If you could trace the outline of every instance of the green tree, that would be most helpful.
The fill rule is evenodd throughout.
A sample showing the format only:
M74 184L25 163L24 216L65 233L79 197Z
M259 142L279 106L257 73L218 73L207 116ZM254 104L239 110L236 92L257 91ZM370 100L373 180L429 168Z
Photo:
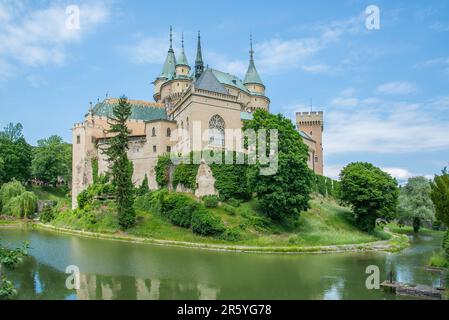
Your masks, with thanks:
M358 226L365 231L370 231L374 229L376 218L391 218L396 211L397 201L399 192L396 180L387 173L369 163L358 162L347 165L340 174L341 181L340 192L341 200L352 207Z
M133 208L134 196L134 187L132 181L133 167L127 156L129 136L129 131L127 125L127 121L131 113L131 106L127 98L123 96L119 100L118 104L114 107L112 116L108 117L109 130L107 132L113 135L108 141L106 148L102 150L107 156L112 175L112 182L115 187L115 192L118 214L119 225L123 229L127 229L133 226L135 222L135 212Z
M430 195L432 200L435 207L436 218L443 223L449 228L449 175L446 167L439 176L437 174L434 178L434 180L431 184L431 193Z
M433 221L435 219L434 206L430 197L431 191L431 186L429 181L424 177L415 177L409 179L407 183L400 191L398 202L398 216L401 221L411 220L413 225L414 231L418 233L422 224L422 220L429 220Z
M245 121L243 130L251 129L258 133L262 128L267 130L274 129L278 131L278 171L273 175L261 175L259 169L264 166L259 162L248 170L248 173L251 189L256 192L261 205L266 215L273 219L281 220L290 218L297 219L301 211L308 209L309 205L312 175L307 165L308 153L308 147L303 143L302 139L291 120L288 119L281 115L273 115L266 111L259 109L253 113L253 120ZM256 146L266 148L269 157L269 149L270 139L267 138L267 146Z
M32 161L32 175L37 179L56 186L59 177L63 177L65 181L69 180L71 164L71 148L68 148L66 143L64 143L61 137L54 135L46 139L42 139L38 141L38 145L34 150L34 157Z
M146 173L145 176L141 184L141 185L138 190L138 194L142 196L143 195L147 194L149 191L149 183L148 178Z
M15 125L11 123L3 129L5 130L0 132L0 156L3 160L3 182L11 181L14 178L23 182L27 182L30 178L31 174L32 148L26 141L22 133L22 125L19 123Z
M0 187L3 182L4 182L5 178L4 163L3 157L2 159L0 156Z

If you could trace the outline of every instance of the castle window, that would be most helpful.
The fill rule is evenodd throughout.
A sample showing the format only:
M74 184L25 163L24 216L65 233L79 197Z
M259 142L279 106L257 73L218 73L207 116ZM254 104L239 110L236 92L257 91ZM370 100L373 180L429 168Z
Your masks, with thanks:
M171 135L171 129L169 128L168 127L166 133L167 137L170 137Z
M313 135L313 133L314 132L310 131L310 135Z
M171 146L167 146L167 148L166 149L169 154L171 151Z
M157 148L154 144L153 146L153 153L156 153L157 152Z
M80 144L80 135L77 135L76 139L77 137L77 144Z
M209 124L209 144L214 146L223 147L225 146L225 123L223 119L223 118L218 115L215 115L210 119Z
M318 163L319 161L319 160L318 156L315 156L315 163Z
M156 130L153 126L152 131L152 136L155 137L156 135Z

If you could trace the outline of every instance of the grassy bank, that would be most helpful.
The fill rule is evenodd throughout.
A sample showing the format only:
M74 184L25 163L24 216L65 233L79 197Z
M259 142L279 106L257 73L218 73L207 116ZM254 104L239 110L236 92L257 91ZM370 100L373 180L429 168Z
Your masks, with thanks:
M163 240L205 244L210 244L259 247L284 247L288 248L301 247L327 246L372 243L377 241L389 239L391 236L383 231L377 230L371 234L361 232L355 227L352 215L349 209L339 206L334 200L316 197L311 202L311 209L301 214L301 218L297 222L286 224L277 224L269 221L259 213L258 203L254 200L242 204L229 212L225 205L209 209L212 214L220 217L228 229L232 230L239 236L232 239L228 237L207 237L194 234L191 230L175 226L159 215L148 211L137 210L137 224L125 233L119 231L114 204L110 203L103 203L93 207L88 213L66 209L59 213L51 225L58 228L67 228L114 235L124 235Z

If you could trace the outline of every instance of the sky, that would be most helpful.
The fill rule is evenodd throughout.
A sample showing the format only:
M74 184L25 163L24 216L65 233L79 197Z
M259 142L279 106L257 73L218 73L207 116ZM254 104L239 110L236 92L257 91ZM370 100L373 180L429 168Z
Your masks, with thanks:
M0 0L0 129L10 122L22 122L26 139L33 145L40 139L57 133L70 143L73 123L82 122L91 102L125 94L128 98L152 101L153 89L152 82L159 74L169 46L169 26L173 25L175 53L179 53L182 32L189 62L194 63L197 31L201 30L204 61L208 66L243 77L249 62L249 33L253 34L256 66L267 88L266 93L271 100L270 111L294 119L296 111L324 110L324 136L325 174L335 178L343 166L355 161L372 162L403 182L411 176L422 175L431 177L449 163L449 1L359 1L355 0L327 1L184 1L92 0L86 1ZM379 10L379 28L372 28L373 11L365 12L369 5L375 5ZM73 6L79 9L79 25L73 23Z

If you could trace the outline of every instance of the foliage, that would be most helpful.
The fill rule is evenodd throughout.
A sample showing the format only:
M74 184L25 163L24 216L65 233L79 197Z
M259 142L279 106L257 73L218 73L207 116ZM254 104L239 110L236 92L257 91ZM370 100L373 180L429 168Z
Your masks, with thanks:
M37 208L37 200L38 202L37 196L32 192L26 191L21 194L9 200L5 205L3 209L4 213L8 215L14 216L20 218L26 218L30 216L36 212Z
M227 240L225 241L235 242L241 240L243 237L242 233L241 228L237 227L233 227L231 228L226 228L222 234L220 235L220 239Z
M133 206L134 196L134 187L132 181L133 167L127 156L129 137L129 131L127 127L127 121L131 113L131 105L126 97L121 97L117 105L113 109L113 115L107 118L110 128L107 132L114 135L108 141L104 153L108 156L108 160L112 174L118 213L118 222L122 229L127 229L135 224L135 214Z
M443 239L442 246L446 259L449 261L449 230L448 230L445 235Z
M149 187L149 183L147 175L145 173L145 176L140 186L137 191L137 194L140 195L144 195L150 191Z
M63 177L66 182L70 179L71 158L72 156L71 148L68 148L66 143L64 143L61 137L54 135L46 139L42 139L38 141L38 146L33 150L32 171L32 175L37 179L55 186L58 182L58 177Z
M326 177L317 174L315 175L316 179L317 192L323 196L327 196L326 183Z
M11 269L15 267L23 258L23 257L27 255L27 251L29 247L29 243L25 242L22 248L13 249L13 250L5 248L1 246L0 247L0 300L8 299L12 297L16 292L16 291L12 283L3 274L3 266Z
M237 164L237 157L242 157L243 155L233 152L231 153L221 152L221 163L212 163L210 166L213 175L215 179L215 187L218 191L221 199L226 200L230 198L235 198L247 200L251 198L251 187L247 178L248 174L247 174L249 166L248 164ZM226 159L231 159L232 156L232 163L226 163Z
M236 215L237 211L237 208L226 203L223 203L222 208L223 206L224 211L230 215Z
M17 291L14 286L12 282L8 280L5 276L2 276L2 281L0 281L0 300L7 300L11 298L15 295L16 295Z
M333 181L331 178L327 177L325 178L326 192L327 196L333 197L334 196L334 192Z
M173 187L175 190L179 183L180 184L181 184L185 187L190 189L194 191L196 188L196 178L199 166L200 165L194 164L188 164L180 163L180 164L176 166L173 175Z
M233 207L237 207L236 208L240 206L241 202L240 200L234 198L230 198L225 202L229 205Z
M206 195L208 196L204 196L202 199L204 203L205 207L210 208L215 208L218 206L219 200L218 196L214 195Z
M156 182L157 182L159 187L164 188L162 187L167 187L169 182L169 169L172 164L172 162L169 154L165 154L160 156L159 155L157 163L155 167Z
M434 208L433 203L430 197L431 190L431 186L428 180L424 177L413 177L415 178L410 178L405 186L401 188L398 200L398 217L400 221L412 220L414 231L418 232L421 226L422 220L429 220L433 221L435 218Z
M22 132L23 126L19 123L15 125L11 123L3 129L5 130L0 133L0 156L3 160L3 182L9 182L14 178L22 182L29 181L31 174L32 147L28 144L23 136Z
M443 223L449 228L449 175L446 168L445 168L440 176L435 176L434 180L431 184L431 198L434 204L435 208L436 218Z
M311 186L311 172L307 165L308 153L308 147L304 144L300 135L292 122L288 119L281 115L273 115L264 110L258 109L253 113L253 120L245 121L243 130L251 129L257 132L262 129L268 130L273 129L278 130L278 167L277 172L273 175L261 175L259 170L264 166L258 161L254 167L250 167L249 172L249 179L252 190L256 192L264 213L271 218L278 220L282 220L290 218L297 219L302 210L307 210L309 205ZM269 153L271 140L267 138L267 144L262 146L257 145L257 148L261 148L265 150Z
M54 220L55 218L55 211L52 205L45 205L39 216L40 221L44 223L48 223Z
M445 256L439 253L433 252L433 253L430 259L430 263L429 263L431 267L444 268L449 267L449 263Z
M0 157L0 187L3 182L4 182L5 178L4 163L4 161L2 157Z
M192 229L195 233L206 236L211 235L217 235L225 231L224 225L220 218L215 216L211 214L204 208L199 207L193 212L191 221Z
M3 185L0 189L0 209L6 205L11 199L20 195L26 191L26 190L20 182L13 179L12 181Z
M396 208L398 195L398 189L396 180L392 178L389 174L369 163L356 162L348 165L343 169L340 175L341 179L341 200L352 207L359 228L365 231L370 231L374 229L376 218L391 218L392 214L396 212Z
M98 159L99 158L95 157L91 159L92 174L92 178L93 184L96 184L98 182L99 170L99 166Z

